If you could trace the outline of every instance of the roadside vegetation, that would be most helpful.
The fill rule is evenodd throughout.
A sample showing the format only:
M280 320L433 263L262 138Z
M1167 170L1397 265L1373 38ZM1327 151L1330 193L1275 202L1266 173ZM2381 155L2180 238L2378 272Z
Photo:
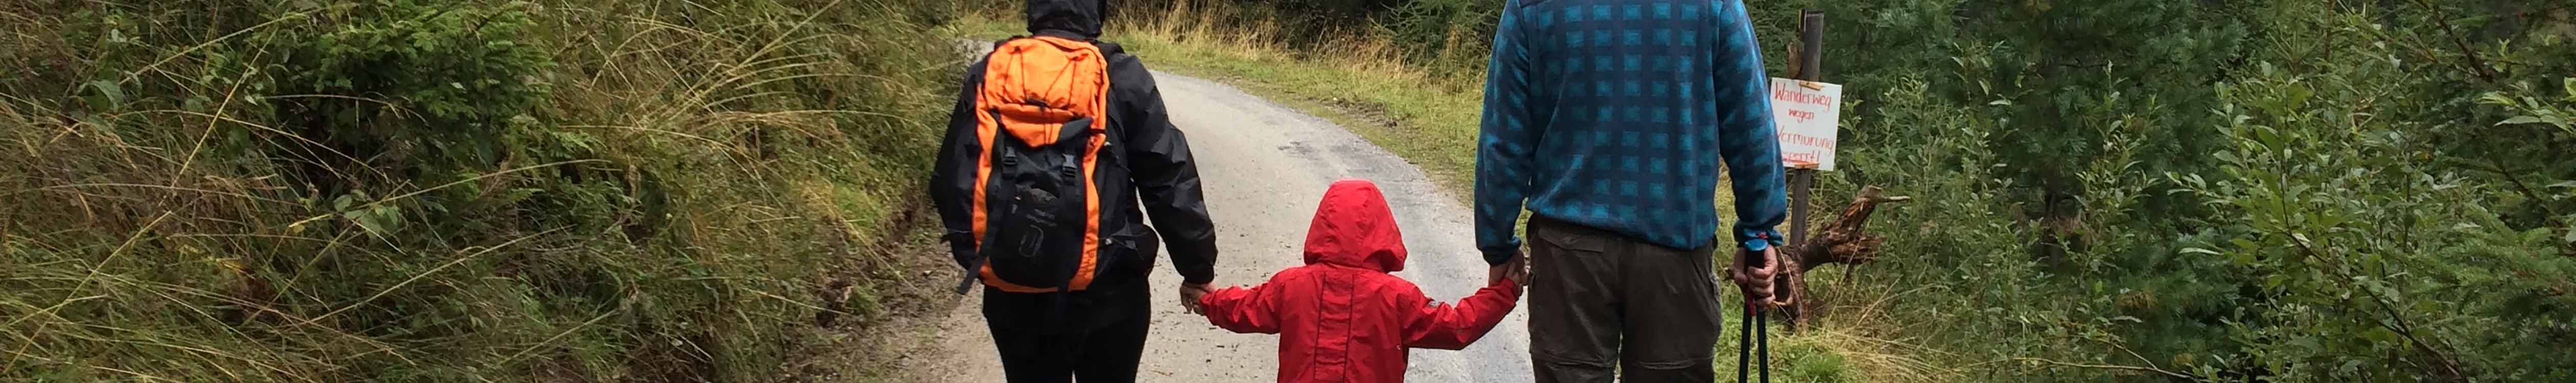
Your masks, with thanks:
M957 3L876 0L612 1L391 0L350 2L259 0L121 2L35 0L0 3L0 192L0 381L519 382L810 381L815 374L867 380L878 371L814 371L800 347L869 330L931 290L907 250L926 240L917 187L954 85L957 51L936 28L957 14Z
M2563 352L2576 334L2576 133L2576 9L2550 2L2300 1L2248 2L1758 1L1752 13L1779 74L1799 8L1821 9L1829 15L1824 80L1847 85L1840 171L1819 178L1815 211L1832 212L1865 184L1917 199L1882 209L1872 230L1888 237L1883 260L1854 269L1826 267L1809 280L1826 307L1817 325L1773 342L1789 381L2561 381L2576 379L2576 355ZM1220 79L1323 114L1411 160L1462 196L1470 176L1484 47L1499 0L1340 0L1278 6L1214 0L1148 0L1122 4L1109 35L1162 69ZM1016 4L981 5L963 28L985 38L1014 33Z

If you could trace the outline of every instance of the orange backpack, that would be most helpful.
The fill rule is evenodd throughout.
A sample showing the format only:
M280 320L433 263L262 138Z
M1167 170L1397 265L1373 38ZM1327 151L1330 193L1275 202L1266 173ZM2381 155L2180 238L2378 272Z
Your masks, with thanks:
M1102 244L1099 189L1095 175L1102 147L1107 143L1108 56L1090 42L1043 36L1015 38L998 44L987 60L987 68L975 97L978 139L984 149L975 172L972 224L976 253L986 261L979 271L981 282L1008 292L1034 293L1084 290L1098 271Z

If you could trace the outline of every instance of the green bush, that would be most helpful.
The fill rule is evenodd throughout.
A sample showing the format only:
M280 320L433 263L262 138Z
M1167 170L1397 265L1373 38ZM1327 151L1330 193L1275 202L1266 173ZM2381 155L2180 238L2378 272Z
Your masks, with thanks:
M2399 123L2367 119L2369 109L2341 105L2380 91L2387 83L2352 83L2341 73L2291 75L2265 70L2276 79L2250 81L2223 88L2222 96L2243 106L2227 133L2235 147L2219 153L2221 174L2210 177L2177 175L2179 183L2228 214L2218 222L2231 240L2185 251L2223 257L2252 274L2260 288L2231 334L2248 345L2246 362L2280 381L2345 381L2462 380L2561 381L2576 378L2562 367L2574 361L2552 349L2576 339L2565 319L2576 314L2576 300L2564 297L2565 272L2576 269L2576 260L2557 252L2565 247L2560 230L2548 228L2516 229L2490 208L2509 194L2405 157L2366 154L2403 151L2415 137ZM2210 365L2201 375L2214 377L2223 365Z
M1865 91L1845 121L1845 170L1821 180L1819 201L1844 201L1831 194L1873 184L1928 201L1881 211L1877 228L1890 235L1886 261L1860 269L1870 283L1844 287L1861 297L1884 296L1904 328L1876 332L1928 346L1930 356L1969 380L2020 381L2564 381L2570 355L2541 347L2568 341L2567 269L2576 250L2569 225L2572 134L2554 124L2572 91L2528 84L2563 84L2571 20L2519 5L2484 7L2425 2L2386 8L2336 2L2170 3L1886 1L1764 4L1755 17L1773 37L1786 32L1796 6L1822 7L1832 14L1826 79ZM2149 19L2161 33L2126 33Z

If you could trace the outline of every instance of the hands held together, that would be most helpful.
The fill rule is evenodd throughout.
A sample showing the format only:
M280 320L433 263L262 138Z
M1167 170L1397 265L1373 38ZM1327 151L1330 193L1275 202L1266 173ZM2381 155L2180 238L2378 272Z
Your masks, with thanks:
M1204 309L1200 299L1214 290L1209 283L1201 283L1195 284L1184 282L1178 288L1180 301L1185 311L1195 315L1203 313Z
M1511 261L1489 267L1487 282L1488 287L1508 282L1516 289L1526 288L1529 284L1530 267L1528 263L1528 256L1524 254L1514 257Z

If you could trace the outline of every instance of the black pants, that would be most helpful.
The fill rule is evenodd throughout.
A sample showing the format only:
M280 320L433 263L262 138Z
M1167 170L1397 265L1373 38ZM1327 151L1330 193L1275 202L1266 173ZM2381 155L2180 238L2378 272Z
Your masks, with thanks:
M1714 382L1712 362L1718 337L1724 327L1719 308L1719 286L1714 267L1714 246L1685 250L1657 246L1622 235L1538 216L1527 225L1533 274L1529 293L1531 348L1538 383L1609 383L1614 377L1625 382Z
M1078 381L1087 383L1134 382L1150 323L1150 292L1140 280L1067 294L1032 294L1008 293L989 287L985 290L983 312L999 353L1007 380L1014 383L1052 383Z

